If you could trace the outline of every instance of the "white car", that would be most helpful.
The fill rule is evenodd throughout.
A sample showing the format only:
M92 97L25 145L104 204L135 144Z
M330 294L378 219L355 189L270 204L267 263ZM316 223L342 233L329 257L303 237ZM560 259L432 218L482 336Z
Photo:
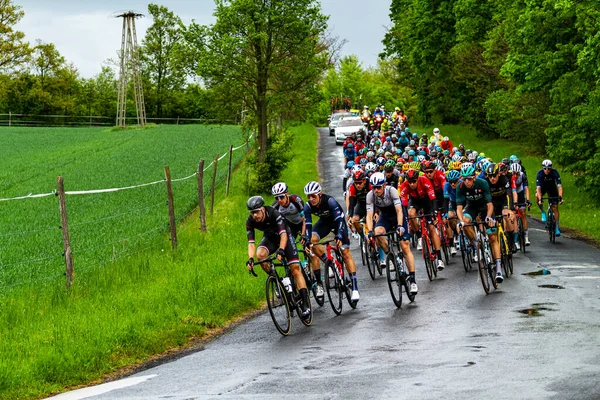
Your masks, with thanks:
M364 131L364 126L362 121L360 117L349 117L345 118L341 118L335 130L335 134L336 144L341 144L345 141L347 137L352 135L354 133L358 133L362 128Z
M334 132L341 118L345 117L349 117L353 114L349 112L339 112L337 113L333 113L330 120L329 125L330 136L334 136Z

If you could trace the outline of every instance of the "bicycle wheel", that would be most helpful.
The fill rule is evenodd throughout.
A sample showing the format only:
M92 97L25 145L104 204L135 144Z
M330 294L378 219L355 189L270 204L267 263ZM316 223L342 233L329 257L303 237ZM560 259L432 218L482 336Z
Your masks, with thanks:
M464 233L461 231L459 234L459 241L461 254L463 265L465 272L468 272L471 268L471 261L469 251L470 251L468 247L467 246L467 242L466 242Z
M489 280L489 275L485 258L483 241L479 238L477 247L475 250L478 260L477 262L482 285L486 294L490 293L491 284Z
M376 269L375 264L378 260L373 261L373 253L377 253L376 252L373 247L370 243L367 243L366 246L367 252L366 256L367 266L371 279L374 280L376 279L375 270Z
M520 217L518 217L518 237L519 243L521 250L524 254L526 253L525 236L525 232L524 230L523 223Z
M549 207L547 215L547 222L549 237L551 243L555 243L555 232L556 234L555 227L555 223L554 214L551 207Z
M352 287L352 283L349 277L349 273L347 272L345 264L342 256L338 253L336 253L337 262L341 267L339 268L343 271L344 275L339 277L342 284L342 297L344 294L351 308L355 309L357 305L357 301L351 301Z
M360 234L359 237L359 244L361 252L361 258L363 266L368 266L367 261L367 247L366 242L362 234Z
M300 303L301 299L299 299L299 304L298 302L297 309L298 315L301 321L305 326L309 326L312 324L313 316L312 304L311 301L310 296L307 296L308 303L308 307L310 311L310 315L306 318L302 318L301 314Z
M506 277L507 279L511 274L510 268L508 264L508 259L510 252L510 251L507 246L507 241L505 236L504 233L500 233L499 232L498 237L500 241L501 259L502 266Z
M308 263L308 269L310 272L310 277L309 275L307 282L306 280L307 287L310 283L311 290L313 294L313 296L317 304L321 307L325 304L325 300L324 296L318 297L317 294L317 289L318 283L315 275L311 264L310 259L307 259Z
M425 242L429 248L429 251L430 255L431 255L435 254L435 250L433 244L433 243L429 236L427 236L425 240ZM434 277L437 277L438 270L437 267L437 262L433 262L435 261L431 257L429 258L430 260L432 269Z
M449 261L449 253L448 244L446 238L447 236L444 228L442 225L442 229L439 230L439 235L441 247L440 247L442 255L443 255L445 264L448 265Z
M402 288L401 275L400 270L401 266L398 266L393 253L389 252L386 257L386 273L388 285L392 299L397 308L400 308L402 303Z
M268 275L266 282L266 296L269 312L276 328L282 335L286 336L290 333L292 320L290 308L284 287L274 275Z
M496 283L495 276L495 262L491 248L491 246L488 240L484 240L484 246L486 256L485 258L487 266L488 275L489 275L492 286L496 289L498 288L498 284Z
M342 310L343 290L341 280L335 266L334 262L330 261L327 263L326 282L326 289L328 298L334 312L337 315L341 314Z
M423 248L422 252L425 265L428 277L430 281L432 281L434 277L433 267L433 261L431 260L430 253L430 249L426 242L423 246Z

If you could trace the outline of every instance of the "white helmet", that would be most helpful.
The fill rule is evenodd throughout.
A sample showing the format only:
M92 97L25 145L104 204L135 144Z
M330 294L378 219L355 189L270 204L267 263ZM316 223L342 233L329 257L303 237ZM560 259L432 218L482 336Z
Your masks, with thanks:
M304 193L307 195L320 193L322 191L321 187L319 183L315 181L310 181L312 182L307 183L305 187L304 188Z
M374 186L379 186L383 185L386 181L386 179L385 175L381 172L377 172L370 176L370 183Z
M512 172L518 173L522 171L522 169L521 165L517 163L514 163L510 165L510 168Z
M426 159L424 155L419 155L418 154L417 159L419 163L425 160Z
M277 182L272 188L272 194L275 196L284 194L288 192L288 188L287 185L283 182Z
M435 134L439 134L440 133L440 129L436 127L436 128L433 129L433 133Z
M366 164L365 168L365 172L369 173L377 170L377 165L375 163L371 162L370 162Z
M551 168L552 166L552 161L548 159L547 159L543 161L542 162L542 167L547 168Z

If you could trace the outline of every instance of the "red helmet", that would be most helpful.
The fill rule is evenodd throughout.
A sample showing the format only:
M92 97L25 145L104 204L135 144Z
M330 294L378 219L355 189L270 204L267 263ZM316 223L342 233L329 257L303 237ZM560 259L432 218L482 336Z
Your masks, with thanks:
M421 163L423 171L430 170L431 170L435 169L435 165L430 161L426 160Z
M361 170L358 170L354 172L353 177L354 181L361 181L365 179L366 177L365 172Z
M414 169L409 169L406 174L406 178L409 180L415 180L417 179L419 175L419 171L418 171Z

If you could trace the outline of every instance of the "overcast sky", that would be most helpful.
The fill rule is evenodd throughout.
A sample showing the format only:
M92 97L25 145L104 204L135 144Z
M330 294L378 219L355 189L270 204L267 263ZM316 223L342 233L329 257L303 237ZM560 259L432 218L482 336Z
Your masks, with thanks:
M55 44L60 53L70 62L74 63L83 77L88 78L100 72L103 62L109 58L116 59L121 43L122 20L110 17L115 11L132 10L147 14L148 0L13 0L13 3L22 7L25 15L15 28L24 32L28 41L34 43L36 39ZM376 65L378 55L383 49L382 40L389 24L389 8L392 0L321 0L324 14L330 15L329 24L335 35L345 38L347 42L342 51L342 55L356 54L362 62L364 67ZM187 24L193 20L201 24L209 24L214 22L214 0L161 0L154 3L166 6L177 15ZM152 19L147 17L138 20L136 24L138 39L140 43Z

